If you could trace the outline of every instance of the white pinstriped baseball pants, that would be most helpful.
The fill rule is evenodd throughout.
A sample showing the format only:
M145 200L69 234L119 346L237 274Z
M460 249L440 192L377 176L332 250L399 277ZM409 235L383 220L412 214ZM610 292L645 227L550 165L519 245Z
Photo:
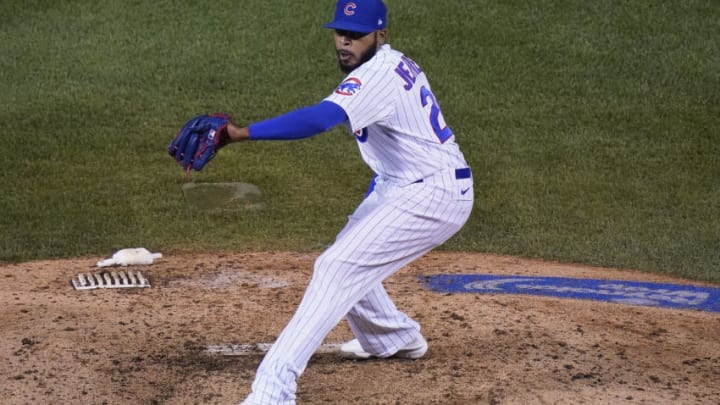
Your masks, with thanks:
M257 371L251 393L242 404L246 405L295 404L296 381L304 370L311 356L329 333L345 315L352 330L366 351L380 357L390 356L413 340L419 333L419 324L397 309L382 285L382 281L406 265L444 242L461 229L471 213L473 202L472 178L456 179L455 169L439 172L420 183L399 186L379 179L374 191L357 208L332 245L315 261L314 272L301 302L294 315L263 359Z

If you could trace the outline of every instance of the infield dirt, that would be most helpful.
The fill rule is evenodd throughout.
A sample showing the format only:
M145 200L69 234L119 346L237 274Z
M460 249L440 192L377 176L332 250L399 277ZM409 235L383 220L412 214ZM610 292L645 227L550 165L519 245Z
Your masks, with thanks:
M298 404L711 404L720 403L720 316L714 313L518 295L437 294L418 283L419 275L452 273L532 275L687 283L644 273L477 254L432 252L387 280L385 286L399 307L420 322L430 347L426 357L417 361L395 359L358 362L342 360L335 354L315 354L298 384ZM136 267L150 280L152 288L75 291L69 281L80 272L93 271L98 258L32 262L0 266L0 395L4 404L236 404L248 393L260 355L226 356L206 352L208 345L273 342L300 301L317 253L278 252L227 254L164 253L165 257L152 265ZM352 337L344 320L327 336L326 343L339 343Z

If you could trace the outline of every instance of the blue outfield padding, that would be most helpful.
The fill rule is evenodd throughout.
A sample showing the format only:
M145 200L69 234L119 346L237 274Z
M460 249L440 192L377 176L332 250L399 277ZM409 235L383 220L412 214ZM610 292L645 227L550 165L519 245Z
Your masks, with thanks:
M664 307L680 309L692 309L713 312L720 312L720 288L702 287L686 285L610 280L582 279L550 277L478 275L431 275L420 277L421 281L434 292L455 293L514 294L533 295L594 300L635 305Z

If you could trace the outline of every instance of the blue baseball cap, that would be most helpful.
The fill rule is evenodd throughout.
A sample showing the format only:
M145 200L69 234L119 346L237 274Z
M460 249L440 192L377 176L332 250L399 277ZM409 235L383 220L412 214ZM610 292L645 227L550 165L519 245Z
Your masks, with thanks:
M386 27L387 21L387 10L382 0L339 0L336 7L334 20L322 27L333 29L350 31L364 33L369 33Z

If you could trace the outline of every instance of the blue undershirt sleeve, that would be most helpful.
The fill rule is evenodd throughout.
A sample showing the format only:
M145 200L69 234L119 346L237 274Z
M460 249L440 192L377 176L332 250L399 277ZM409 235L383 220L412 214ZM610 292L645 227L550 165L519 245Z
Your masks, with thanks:
M315 105L295 110L279 116L250 125L249 130L250 140L294 140L307 138L326 131L347 120L348 118L344 110L338 105L329 101L323 101Z

